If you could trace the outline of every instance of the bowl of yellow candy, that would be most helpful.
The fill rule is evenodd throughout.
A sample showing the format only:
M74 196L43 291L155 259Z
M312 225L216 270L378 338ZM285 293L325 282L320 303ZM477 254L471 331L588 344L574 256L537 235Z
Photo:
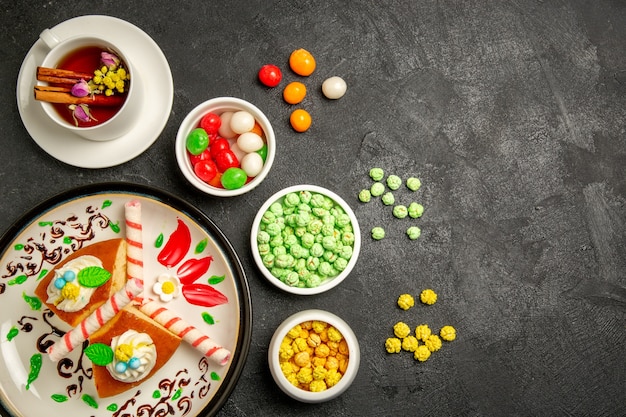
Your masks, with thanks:
M268 356L269 367L274 380L281 390L290 397L305 403L318 403L334 399L347 390L357 375L360 362L360 353L358 341L354 333L346 322L328 311L312 309L296 313L286 319L276 330L269 345Z
M253 221L251 233L251 247L253 258L260 271L270 283L287 292L302 295L319 294L337 286L349 275L356 263L360 251L361 239L358 221L350 206L337 194L323 187L304 184L288 187L274 194L262 205Z

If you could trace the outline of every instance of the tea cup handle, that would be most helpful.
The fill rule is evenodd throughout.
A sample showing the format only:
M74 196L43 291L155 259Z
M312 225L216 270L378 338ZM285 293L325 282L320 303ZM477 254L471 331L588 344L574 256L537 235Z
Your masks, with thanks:
M49 29L44 29L39 36L39 37L46 45L49 49L52 49L60 43L61 41L53 31Z

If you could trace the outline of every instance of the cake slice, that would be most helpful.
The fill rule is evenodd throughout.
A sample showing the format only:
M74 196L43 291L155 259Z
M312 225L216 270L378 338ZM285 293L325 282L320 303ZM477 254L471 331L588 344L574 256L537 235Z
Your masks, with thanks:
M89 338L90 345L87 349L87 356L91 358L93 363L93 378L99 397L104 398L119 394L139 385L152 376L168 361L177 349L181 342L181 338L175 335L133 306L127 306ZM97 364L97 360L91 355L90 349L96 352L95 355L99 355L103 348L108 351L109 346L112 356L107 360L107 364ZM133 361L137 362L134 367Z
M74 327L105 302L117 291L122 288L126 280L126 242L121 237L96 243L82 248L73 253L60 263L43 278L35 289L35 293L40 300L63 321Z

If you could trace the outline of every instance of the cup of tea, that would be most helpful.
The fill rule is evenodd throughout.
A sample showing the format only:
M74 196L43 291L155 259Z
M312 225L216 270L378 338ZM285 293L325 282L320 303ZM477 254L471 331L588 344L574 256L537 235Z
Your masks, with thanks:
M106 141L119 138L129 131L140 118L143 100L141 79L135 71L132 61L124 51L123 45L113 43L97 35L83 34L61 39L53 30L47 29L41 33L40 38L49 50L37 72L37 82L35 86L35 97L41 104L46 115L54 122L68 131L89 140L98 141Z

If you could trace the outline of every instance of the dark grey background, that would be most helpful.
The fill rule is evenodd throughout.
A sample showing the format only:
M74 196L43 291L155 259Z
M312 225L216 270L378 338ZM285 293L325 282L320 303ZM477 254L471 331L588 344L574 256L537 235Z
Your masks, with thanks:
M252 294L254 325L251 350L242 377L219 416L295 415L361 416L404 415L437 416L626 416L626 205L626 1L335 1L37 1L3 2L0 30L0 144L0 231L4 231L25 212L47 198L77 185L117 180L148 184L174 193L205 211L230 238L246 269ZM43 29L83 14L105 14L125 19L143 29L159 44L171 65L175 88L173 109L162 135L144 154L120 166L96 170L73 168L50 157L28 136L17 111L15 93L17 74L24 57ZM253 265L248 239L252 219L264 200L280 188L303 182L328 187L346 199L356 212L364 238L361 255L353 273L343 284L324 295L301 298L281 293L265 281ZM196 104L219 95L247 99L262 109L273 123L278 139L277 157L269 177L251 193L231 199L211 199L192 188L177 170L173 147L178 124ZM300 404L285 397L272 381L266 362L267 345L275 328L288 315L305 308L323 308L342 316L360 337L362 360L354 385L339 399L320 405ZM304 103L314 119L311 130L297 135L287 123L291 107L282 102L280 89L268 90L257 83L256 72L263 63L275 63L285 70L285 83L298 78L286 68L289 52L302 47L314 53L319 67L306 81L310 92ZM370 184L367 171L375 165L404 178L415 174L424 184L418 194L398 193L396 199L418 199L427 209L418 223L424 234L412 243L403 234L410 221L395 219L380 202L358 203L357 192ZM456 326L459 337L424 363L416 363L408 353L387 356L383 344L398 319L414 325L424 322L436 329L447 323ZM399 293L417 294L427 286L436 290L440 300L432 307L417 306L405 313L394 305ZM323 80L335 74L348 81L347 95L337 102L324 99L319 89ZM384 226L388 237L378 243L368 238L371 227Z

